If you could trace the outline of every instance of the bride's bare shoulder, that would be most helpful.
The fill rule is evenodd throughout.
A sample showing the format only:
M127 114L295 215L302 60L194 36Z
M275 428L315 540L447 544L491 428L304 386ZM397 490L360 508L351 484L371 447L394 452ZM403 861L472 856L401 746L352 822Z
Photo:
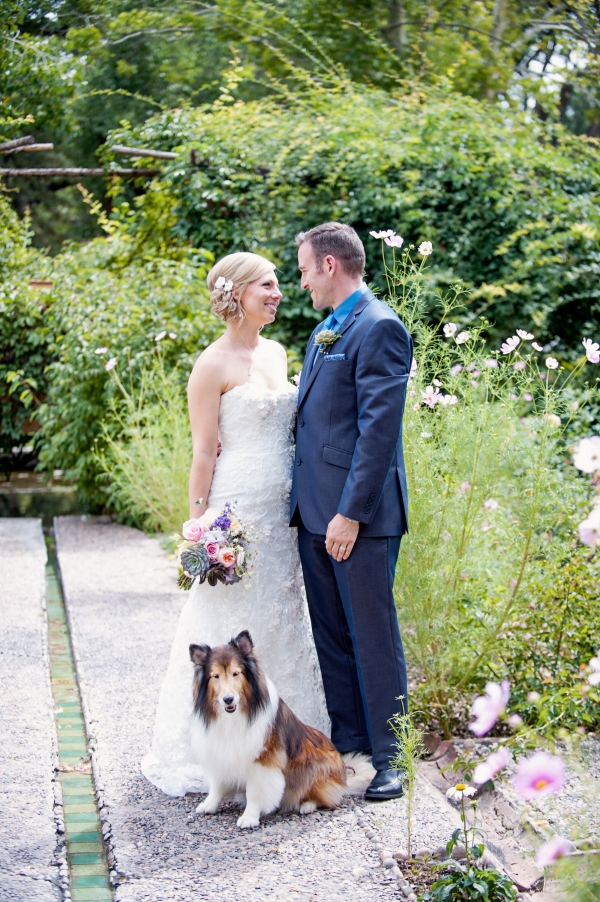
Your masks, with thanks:
M261 336L260 340L262 344L264 352L276 358L287 360L287 354L285 348L280 343L275 340L266 338Z
M227 365L229 354L225 343L219 338L203 350L195 362L188 383L189 387L212 385L216 383L221 384L226 379Z

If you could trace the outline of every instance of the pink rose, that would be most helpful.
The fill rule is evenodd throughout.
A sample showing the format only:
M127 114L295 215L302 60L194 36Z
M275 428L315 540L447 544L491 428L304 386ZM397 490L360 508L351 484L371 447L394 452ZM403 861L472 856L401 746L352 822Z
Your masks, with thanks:
M199 541L205 531L199 519L190 519L183 524L182 533L184 538L189 541L195 542Z
M219 550L218 558L219 562L224 566L228 568L235 566L236 560L236 556L234 550L230 547L224 547Z
M218 543L214 542L208 542L205 547L209 558L213 559L217 559L219 554L219 547Z

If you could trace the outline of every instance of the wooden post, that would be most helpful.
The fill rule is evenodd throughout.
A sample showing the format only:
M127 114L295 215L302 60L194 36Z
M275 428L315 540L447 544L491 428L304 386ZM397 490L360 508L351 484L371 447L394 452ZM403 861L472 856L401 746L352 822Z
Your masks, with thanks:
M127 168L108 170L97 168L0 168L0 177L50 177L59 176L71 178L87 177L110 177L115 175L128 178L151 177L159 174L160 170L155 169Z
M16 139L0 144L0 152L10 151L15 148L21 147L25 145L30 145L35 143L33 136L24 136L24 137Z
M177 158L178 154L171 152L148 149L140 148L132 148L121 145L112 145L109 150L116 154L120 154L139 157L147 157L159 159L172 160Z
M14 149L12 152L16 153L19 152L45 151L54 149L53 143L41 143L35 144L25 145ZM12 151L4 151L4 153L8 153Z

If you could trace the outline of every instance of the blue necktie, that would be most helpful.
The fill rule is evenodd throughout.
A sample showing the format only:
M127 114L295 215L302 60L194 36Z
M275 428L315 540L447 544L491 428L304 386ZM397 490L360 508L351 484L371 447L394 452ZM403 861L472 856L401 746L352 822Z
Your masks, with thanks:
M337 325L337 321L333 312L322 322L321 326L315 336L325 329L329 329L333 328ZM314 354L311 370L315 364L320 350L320 346L316 344L315 356Z

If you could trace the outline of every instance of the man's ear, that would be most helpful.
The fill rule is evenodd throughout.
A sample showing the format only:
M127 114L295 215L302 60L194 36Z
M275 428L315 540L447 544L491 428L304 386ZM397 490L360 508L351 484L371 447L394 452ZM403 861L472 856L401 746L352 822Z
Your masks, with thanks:
M329 276L333 277L337 271L338 267L338 262L336 258L332 255L326 255L323 259L324 268Z
M191 661L197 666L204 667L211 651L210 645L202 645L190 644L189 650Z

